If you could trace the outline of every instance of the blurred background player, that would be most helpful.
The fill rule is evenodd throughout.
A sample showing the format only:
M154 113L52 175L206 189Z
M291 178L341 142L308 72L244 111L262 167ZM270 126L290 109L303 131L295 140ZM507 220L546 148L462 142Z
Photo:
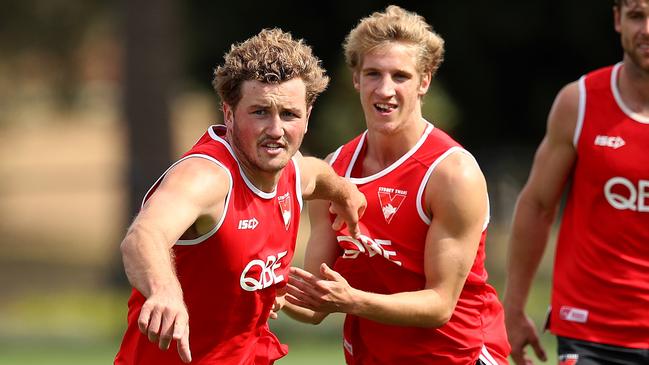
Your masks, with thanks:
M546 134L537 151L529 178L518 199L513 221L505 300L507 330L512 348L512 359L519 365L533 363L525 353L525 346L531 345L536 355L544 361L547 357L540 343L533 324L524 311L532 281L546 246L550 229L557 212L562 192L567 189L567 202L563 213L555 257L551 306L548 328L557 336L560 364L649 364L649 2L645 0L615 0L613 10L615 29L620 35L624 56L620 63L591 72L564 87L557 96L549 115Z

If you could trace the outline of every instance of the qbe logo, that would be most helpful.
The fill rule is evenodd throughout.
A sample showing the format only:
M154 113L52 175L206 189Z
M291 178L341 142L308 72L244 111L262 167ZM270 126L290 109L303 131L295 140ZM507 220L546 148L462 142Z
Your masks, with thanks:
M269 255L265 261L258 259L253 260L248 263L242 272L240 279L240 284L241 288L247 291L253 291L260 290L281 282L284 280L284 275L276 275L276 270L280 268L281 264L280 260L287 255L287 250L274 255Z
M628 179L623 177L613 177L607 181L604 187L604 192L606 199L611 206L619 210L628 210L642 212L649 212L649 180L638 180L637 185L632 182Z
M374 239L365 235L361 235L359 239L349 236L345 236L341 235L336 237L340 247L344 249L344 252L341 258L348 259L356 259L361 253L372 257L378 255L402 267L402 262L393 258L398 252L386 249L393 244L390 240Z

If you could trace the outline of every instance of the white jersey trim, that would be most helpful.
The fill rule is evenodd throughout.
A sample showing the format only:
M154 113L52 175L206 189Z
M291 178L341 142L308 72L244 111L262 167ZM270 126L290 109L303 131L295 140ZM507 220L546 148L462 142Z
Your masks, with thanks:
M329 165L333 165L334 161L335 162L339 155L343 147L344 146L340 146L339 148L334 151L329 162L328 161Z
M303 200L301 186L301 180L300 169L295 156L294 155L291 159L293 163L295 171L296 178L295 181L295 188L296 196L298 200L300 213L301 212L303 208Z
M228 176L229 182L229 189L225 200L223 213L219 221L209 232L194 239L184 240L179 239L174 245L193 245L201 243L216 233L222 224L227 213L233 185L233 180L230 172L221 162L210 156L202 154L191 154L193 155L188 155L172 164L156 181L146 193L141 205L143 208L147 199L150 195L153 189L158 186L171 169L181 162L191 158L204 158L216 164L225 170Z
M649 124L649 117L640 114L632 111L624 102L621 96L617 85L618 75L622 65L623 65L623 62L618 62L614 67L611 76L610 84L613 95L616 102L622 111L629 117L637 122L645 124Z
M221 125L213 125L208 128L208 132L211 138L216 141L224 145L237 163L239 170L240 175L249 189L256 195L264 199L273 199L276 195L276 187L273 188L273 191L268 193L261 190L254 185L247 177L242 169L240 164L229 143L217 135L214 131L214 128L225 129L225 126Z
M579 96L578 109L578 114L574 133L573 138L573 144L576 149L577 146L582 129L584 120L586 103L586 97L587 99L585 84L585 76L582 76L578 81Z
M481 352L479 356L479 359L487 365L499 365L498 363L489 352L487 348L483 345Z
M353 180L356 180L350 178L354 165L359 155L366 138L367 133L367 129L366 131L364 131L356 148L348 166L344 176L351 179L350 180L355 183L357 183Z
M428 169L421 182L417 193L416 202L417 211L424 224L429 225L432 223L431 218L426 215L422 205L423 195L428 182L434 170L442 161L455 152L460 152L465 154L468 156L478 165L477 160L468 151L463 148L458 146L455 146L450 148L435 160ZM487 213L482 228L483 232L488 226L490 219L490 205L488 193L486 197L487 207Z
M388 167L370 176L359 178L351 178L351 172L356 163L358 157L365 141L367 131L364 132L346 171L345 175L353 184L364 184L380 178L386 175L398 167L415 153L425 141L428 136L435 127L427 121L426 120L427 126L423 134L415 145L409 151Z

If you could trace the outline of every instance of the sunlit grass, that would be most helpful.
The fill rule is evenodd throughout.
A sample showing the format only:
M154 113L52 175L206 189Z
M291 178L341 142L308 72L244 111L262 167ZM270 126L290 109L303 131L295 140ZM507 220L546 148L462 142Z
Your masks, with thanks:
M3 299L0 305L0 364L22 365L33 364L64 365L111 364L118 347L125 326L127 291L96 290L92 291L71 291L23 295L9 300ZM282 315L278 321L274 321L270 324L283 342L289 344L290 352L286 357L276 363L280 365L314 364L344 364L340 336L342 325L342 316L334 316L318 326L299 324ZM546 312L549 294L549 282L545 279L533 286L527 310L539 327L542 323ZM541 338L550 359L547 364L556 364L556 344L553 336L545 332Z

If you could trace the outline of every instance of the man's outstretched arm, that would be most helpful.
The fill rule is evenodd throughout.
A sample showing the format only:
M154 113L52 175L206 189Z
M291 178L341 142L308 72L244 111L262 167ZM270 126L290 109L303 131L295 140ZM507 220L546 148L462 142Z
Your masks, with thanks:
M182 289L175 273L171 248L183 233L200 217L209 217L209 214L223 209L223 202L229 186L227 173L212 162L199 158L190 158L180 163L170 170L134 220L121 244L121 250L126 273L129 281L146 299L139 316L138 323L140 331L148 336L150 342L157 342L162 350L167 350L172 339L178 340L178 351L183 361L188 362L192 360L189 345L189 318L183 299ZM212 217L215 223L217 217Z

